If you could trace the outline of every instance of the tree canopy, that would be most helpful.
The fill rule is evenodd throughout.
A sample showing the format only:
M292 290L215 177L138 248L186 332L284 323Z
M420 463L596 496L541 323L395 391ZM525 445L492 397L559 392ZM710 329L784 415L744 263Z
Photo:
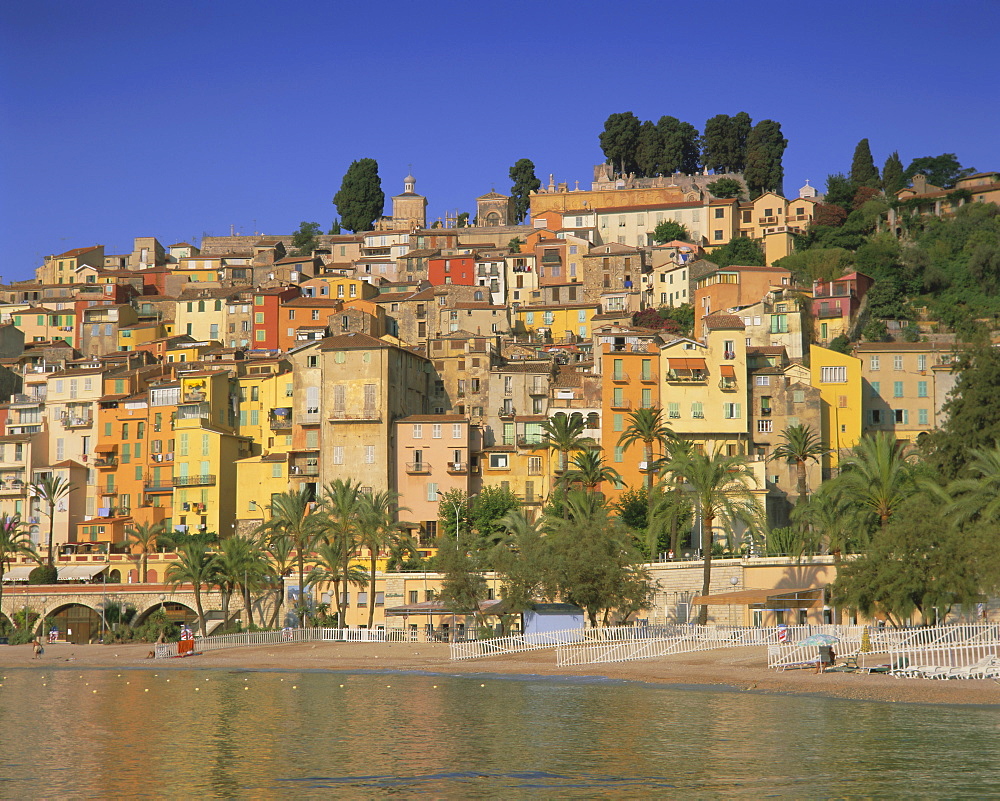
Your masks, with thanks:
M944 153L935 157L928 156L916 158L912 161L905 171L903 177L908 183L916 174L922 174L926 176L928 183L945 188L952 188L962 178L975 173L975 168L962 166L954 153Z
M605 122L603 131L600 135L600 144L603 152L609 163L623 174L636 171L636 152L639 142L641 124L638 118L631 112L612 113Z
M687 229L684 225L672 220L665 220L657 224L652 235L653 241L657 243L663 243L675 240L690 241L690 235Z
M322 232L319 222L310 222L302 221L299 227L294 233L292 239L292 245L297 255L311 255L318 243L318 238Z
M732 178L724 177L711 182L706 185L706 189L714 196L722 199L733 198L740 199L745 195L743 185L737 180Z
M746 151L746 163L744 175L752 199L769 190L783 196L783 179L784 175L782 163L783 154L788 142L782 135L780 124L772 120L762 120L755 125L747 138Z
M850 174L850 180L855 188L865 186L876 188L880 187L880 177L871 152L868 138L864 138L858 142L853 156Z
M343 178L340 189L332 199L339 213L342 226L352 232L367 231L372 230L376 221L380 218L384 211L385 197L378 172L377 160L368 157L352 162Z
M712 252L709 257L710 261L721 268L737 265L742 266L763 266L766 262L762 245L757 240L747 237L735 237L726 244Z

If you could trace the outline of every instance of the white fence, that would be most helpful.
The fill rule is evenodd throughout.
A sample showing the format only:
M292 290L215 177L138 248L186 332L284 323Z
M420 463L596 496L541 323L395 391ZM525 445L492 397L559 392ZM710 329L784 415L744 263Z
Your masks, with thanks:
M378 642L389 643L422 641L423 635L413 630L380 628L372 629L295 628L276 631L249 632L203 637L197 637L194 641L194 653L202 653L231 648L321 641L344 642ZM155 658L177 657L179 642L156 644L155 649Z
M899 638L889 644L886 650L890 672L897 676L932 678L973 678L1000 677L1000 624L960 624L958 625L932 627L911 632L909 636Z

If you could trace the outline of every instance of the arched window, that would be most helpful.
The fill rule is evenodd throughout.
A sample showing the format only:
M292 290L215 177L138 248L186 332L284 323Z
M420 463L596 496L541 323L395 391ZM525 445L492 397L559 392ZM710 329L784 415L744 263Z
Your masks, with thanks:
M595 429L599 428L599 414L595 412L588 413L586 427L590 429Z

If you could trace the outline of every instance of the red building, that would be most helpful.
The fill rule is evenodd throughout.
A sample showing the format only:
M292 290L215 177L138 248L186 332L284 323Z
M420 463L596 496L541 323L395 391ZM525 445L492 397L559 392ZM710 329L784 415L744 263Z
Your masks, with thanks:
M282 311L281 307L284 302L300 296L300 290L296 287L288 288L258 289L253 294L252 349L280 350L283 339L280 335L281 329Z
M428 278L432 285L437 286L451 284L471 286L475 285L475 254L467 255L443 255L428 259Z
M812 314L820 323L839 318L845 327L854 318L865 295L874 282L873 278L858 272L854 272L831 281L814 281L813 288Z

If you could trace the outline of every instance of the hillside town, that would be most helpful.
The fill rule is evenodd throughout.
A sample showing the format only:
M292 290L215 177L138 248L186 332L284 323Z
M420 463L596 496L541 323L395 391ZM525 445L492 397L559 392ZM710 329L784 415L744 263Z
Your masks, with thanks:
M513 198L493 190L475 199L475 216L431 221L412 174L371 231L317 236L304 253L289 234L205 236L200 243L162 243L148 231L139 232L129 254L84 244L46 258L33 279L0 286L0 515L19 519L40 553L51 531L61 565L79 565L77 578L127 583L164 581L163 564L151 564L145 576L130 557L110 574L103 556L141 553L130 532L156 526L165 533L230 535L254 532L269 519L272 498L296 490L316 499L332 481L356 482L364 495L393 494L398 521L427 557L462 504L493 487L514 494L528 522L539 520L581 449L597 456L597 479L574 478L613 505L629 492L650 487L666 453L663 440L634 433L643 410L657 411L671 438L690 442L695 452L742 457L753 477L752 492L767 517L761 531L788 527L795 501L837 474L839 461L867 435L882 433L908 445L940 427L962 344L934 319L884 320L889 335L872 342L859 334L871 321L866 297L878 281L858 270L806 285L779 261L791 255L823 206L823 196L807 181L795 196L715 197L707 186L719 175L622 176L604 163L595 167L590 188L550 179L531 194L527 218L516 220ZM1000 173L978 173L959 180L960 198L916 176L881 223L887 234L903 237L905 215L948 216L964 203L1000 203ZM695 519L679 539L650 546L649 562L692 559L702 552ZM717 265L712 255L740 239L758 243L764 263ZM778 458L793 428L810 431L821 446L812 460ZM587 447L562 446L554 440L553 422L561 418ZM57 479L74 488L49 506L38 486ZM658 242L654 232L666 221L683 227L686 237ZM26 581L27 558L3 580ZM734 554L756 548L751 537Z

